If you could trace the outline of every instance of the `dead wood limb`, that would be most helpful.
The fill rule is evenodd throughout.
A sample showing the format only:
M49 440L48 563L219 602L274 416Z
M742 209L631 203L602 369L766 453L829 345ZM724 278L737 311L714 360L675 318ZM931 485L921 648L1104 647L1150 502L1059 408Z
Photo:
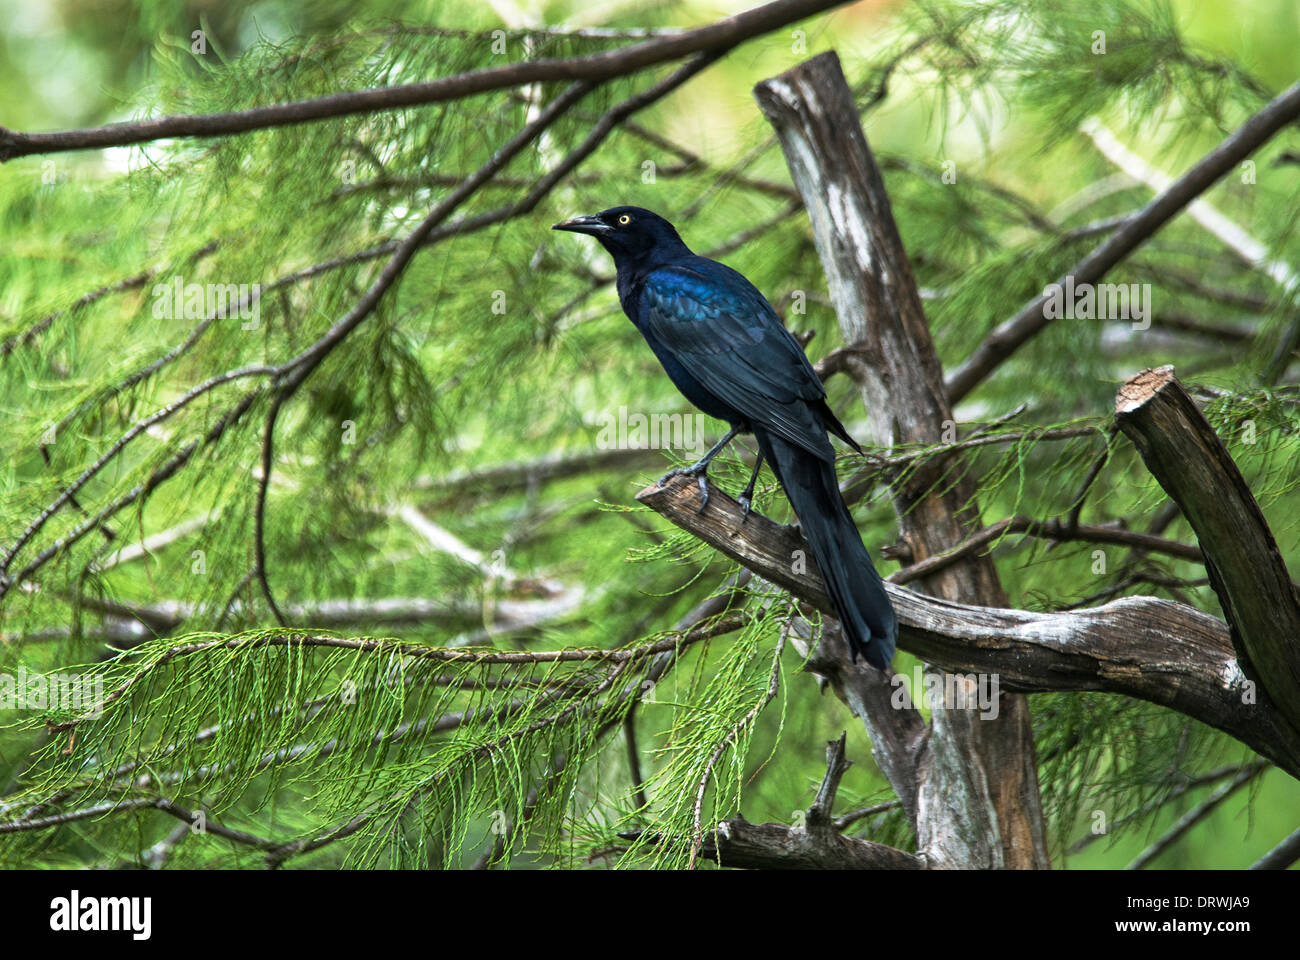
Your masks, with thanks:
M1242 671L1263 687L1294 727L1300 731L1300 599L1269 527L1255 499L1227 449L1174 374L1173 367L1167 366L1137 374L1119 389L1115 413L1121 430L1134 442L1146 466L1188 520L1201 546L1211 586L1221 602Z
M843 362L861 392L877 445L936 444L953 417L921 299L880 172L864 136L854 98L834 53L825 53L755 87L755 98L772 124L810 218L813 236L845 342L858 349ZM969 712L936 709L926 749L914 755L917 846L929 862L970 867L1048 867L1029 708L1021 697L1005 697L999 719L972 725ZM894 502L903 538L920 561L957 545L981 528L970 477L947 485L935 483L939 462L921 463L894 487ZM992 558L971 554L921 580L922 589L955 600L1000 607L1006 602ZM864 700L873 741L900 715L885 697ZM911 788L892 779L901 799Z
M701 856L727 867L756 869L809 870L915 870L928 868L926 862L920 857L887 845L843 835L832 827L804 828L776 823L753 824L740 817L721 822L701 850Z
M1235 737L1297 778L1300 774L1300 735L1271 700L1266 688L1252 691L1239 666L1225 622L1187 605L1149 597L1125 597L1095 608L1061 612L1040 612L967 605L885 583L900 618L900 647L947 671L996 675L1001 692L1099 691L1131 696L1168 707ZM816 566L800 562L808 555L806 541L792 529L751 511L747 520L739 503L715 486L706 509L699 513L699 490L692 478L674 477L661 488L652 485L639 493L636 499L711 546L825 614L835 616ZM895 710L895 716L915 716L915 711Z

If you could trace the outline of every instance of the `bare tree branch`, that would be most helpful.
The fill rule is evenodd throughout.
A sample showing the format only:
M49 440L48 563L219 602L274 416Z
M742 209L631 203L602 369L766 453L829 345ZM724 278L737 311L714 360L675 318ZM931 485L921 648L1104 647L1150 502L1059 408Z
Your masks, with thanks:
M847 829L857 822L870 816L887 812L898 807L900 803L896 800L881 803L851 811L835 819L835 826L838 831Z
M1300 829L1297 829L1251 867L1252 870L1275 870L1286 869L1300 859Z
M1270 766L1266 761L1257 760L1245 765L1233 765L1222 767L1191 777L1180 783L1164 795L1145 803L1137 810L1112 824L1108 833L1089 833L1069 847L1068 853L1072 855L1080 852L1096 841L1106 836L1111 835L1138 819L1148 815L1180 797L1190 790L1237 776L1249 768L1259 771Z
M926 577L965 557L973 554L1004 535L1020 533L1057 542L1089 542L1128 545L1142 550L1161 553L1193 562L1204 562L1200 547L1141 532L1111 526L1089 525L1070 526L1057 518L1050 521L1037 521L1020 515L994 523L974 534L954 548L903 568L888 577L888 581L902 585Z
M722 821L701 850L701 856L727 867L754 869L799 870L926 870L926 863L917 856L890 846L843 835L833 829L809 830L775 823L753 824L740 817Z
M704 51L725 51L751 38L839 5L844 0L778 0L688 32L662 35L616 50L575 58L535 60L478 70L422 83L351 92L218 114L178 116L78 130L33 134L0 128L0 163L18 157L74 150L122 146L167 138L221 136L336 117L436 103L539 82L566 81L591 85Z
M1196 807L1178 820L1172 828L1154 842L1126 868L1130 870L1142 869L1146 867L1186 834L1189 830L1215 810L1224 801L1261 772L1259 767L1247 767L1229 782L1218 787Z
M886 582L886 588L901 620L900 647L947 671L998 675L1001 692L1049 692L1095 690L1128 695L1174 709L1236 738L1300 779L1300 736L1263 689L1252 689L1237 663L1226 623L1186 605L1148 597L1128 597L1094 608L1065 612L1041 612L973 606L931 597ZM808 547L796 531L751 511L747 519L739 503L718 488L711 490L708 506L700 513L698 487L690 478L675 478L639 492L638 500L714 548L826 614L835 615L816 568L796 573L791 559Z
M1129 219L1095 250L1068 272L1076 285L1095 283L1171 219L1278 132L1300 116L1300 84L1298 82L1249 119L1180 178ZM963 364L946 379L949 401L957 403L1026 342L1052 322L1043 311L1048 298L1045 294L1036 298L990 333Z
M280 391L272 402L265 424L261 452L261 472L258 478L254 520L255 524L254 538L255 558L254 568L263 596L277 623L281 626L287 626L288 622L276 601L268 579L265 539L265 520L267 496L274 464L274 432L279 413L287 396Z
M914 277L880 172L863 133L856 105L835 53L826 53L755 87L755 97L774 128L807 211L845 343L867 347L866 355L849 357L848 371L859 387L877 445L941 442L944 422L953 420L939 364ZM929 861L969 867L1048 867L1030 716L1024 698L1005 697L999 719L973 727L967 711L935 709L926 752L917 771L917 847ZM973 480L965 475L945 484L936 483L938 463L922 464L890 487L901 530L915 558L922 559L958 544L980 527ZM952 600L998 605L1006 602L992 559L971 554L924 579L924 588ZM889 724L899 711L880 710L874 726Z
M1272 533L1249 488L1227 450L1175 376L1172 366L1142 372L1121 386L1116 401L1117 424L1134 443L1147 467L1189 521L1205 554L1206 571L1226 615L1240 666L1251 679L1261 684L1294 727L1300 731L1300 600Z

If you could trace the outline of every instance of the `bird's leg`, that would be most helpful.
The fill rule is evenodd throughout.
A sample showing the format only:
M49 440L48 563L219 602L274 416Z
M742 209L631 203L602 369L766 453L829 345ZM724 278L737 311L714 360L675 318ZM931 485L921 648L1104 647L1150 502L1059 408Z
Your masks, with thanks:
M764 459L761 451L757 457L753 472L746 487L738 497L738 502L743 506L744 512L742 524L751 511L751 504L756 484Z
M680 475L697 477L701 495L701 506L697 512L702 512L707 506L709 496L707 486L707 470L712 460L729 444L739 431L738 427L732 427L730 431L717 443L698 461L690 466L673 469L661 477L658 483L660 487L671 477Z

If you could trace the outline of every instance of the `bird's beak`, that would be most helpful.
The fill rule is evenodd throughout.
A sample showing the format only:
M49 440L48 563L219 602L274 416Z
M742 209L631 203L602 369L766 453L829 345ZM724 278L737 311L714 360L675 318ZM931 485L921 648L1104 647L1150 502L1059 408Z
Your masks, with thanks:
M611 227L595 216L577 216L553 225L552 229L597 236L611 231Z

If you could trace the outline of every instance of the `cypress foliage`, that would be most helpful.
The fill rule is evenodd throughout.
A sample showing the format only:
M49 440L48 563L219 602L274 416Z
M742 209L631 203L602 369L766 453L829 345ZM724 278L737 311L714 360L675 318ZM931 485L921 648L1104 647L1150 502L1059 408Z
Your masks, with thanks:
M682 118L710 82L736 92L846 38L813 21L804 52L779 31L732 57L626 123L523 215L478 225L523 198L587 137L599 115L673 69L614 79L586 96L453 212L364 320L285 398L275 368L314 345L362 299L402 237L565 89L556 83L230 136L12 160L0 184L0 384L0 555L13 551L0 610L0 674L71 675L103 686L102 716L63 706L0 711L0 866L142 864L177 825L160 798L252 838L199 834L170 849L169 866L685 866L698 831L734 814L789 823L810 804L824 770L822 743L848 728L851 759L836 812L881 805L847 832L912 850L916 843L856 720L806 673L790 596L758 580L730 586L740 569L635 503L634 492L720 434L682 401L619 308L603 258L546 228L565 216L629 202L677 220L689 244L733 264L766 293L817 360L842 344L808 226L792 199L780 151L753 107L735 145ZM1079 228L1136 210L1151 191L1121 179L1078 128L1095 115L1153 166L1176 174L1273 97L1277 81L1189 40L1174 6L1133 0L910 4L841 53L873 140L945 366L955 367L986 334L1094 248L1101 234ZM1082 519L1195 542L1109 416L1116 383L1140 368L1174 361L1249 481L1289 563L1300 561L1300 456L1293 358L1300 291L1225 251L1223 242L1186 215L1168 225L1107 279L1144 286L1152 323L1083 318L1053 324L960 405L954 438L986 438L947 457L942 481L974 476L983 517L1067 521L1083 490ZM436 27L422 4L392 4L391 19L339 19L328 30L193 54L167 4L145 5L131 28L150 41L148 79L119 108L122 118L222 112L625 46L624 37L498 29L469 7ZM1031 699L1054 864L1119 863L1225 778L1260 765L1243 810L1278 834L1295 786L1236 741L1170 710L1106 694L1040 694ZM1201 565L1174 556L1007 532L991 545L1012 605L1049 611L1137 593L1164 596L1222 615ZM1300 264L1292 128L1206 196L1283 263ZM856 478L855 518L873 551L897 535L889 490L945 446L846 453L840 479ZM744 485L753 454L743 442L718 461L712 480L732 493ZM853 430L866 416L848 378L830 378L831 403ZM766 472L753 509L788 521L790 508ZM1188 865L1238 865L1218 841L1180 854ZM92 812L43 829L3 831L3 823ZM665 429L654 450L640 446L637 414ZM1103 813L1106 836L1072 859ZM712 596L718 608L698 623L683 619Z

